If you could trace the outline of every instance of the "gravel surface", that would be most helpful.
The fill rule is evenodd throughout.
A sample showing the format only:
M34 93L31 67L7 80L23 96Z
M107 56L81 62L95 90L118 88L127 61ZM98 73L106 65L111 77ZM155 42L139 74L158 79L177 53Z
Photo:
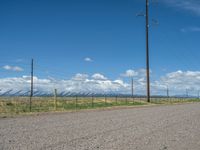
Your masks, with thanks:
M200 103L192 103L194 104L189 104L166 106L160 106L137 108L111 110L70 113L47 114L36 116L28 116L12 118L0 118L0 150L33 150L31 149L38 150L52 149L61 150L108 150L200 150Z

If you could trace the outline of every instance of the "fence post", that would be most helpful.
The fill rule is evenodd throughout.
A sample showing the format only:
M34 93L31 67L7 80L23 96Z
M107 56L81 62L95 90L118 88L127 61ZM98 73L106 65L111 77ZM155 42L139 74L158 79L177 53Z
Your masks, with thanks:
M105 94L105 106L107 103L107 96Z
M94 96L92 94L92 107L94 107Z
M126 106L128 102L127 96L126 97Z
M118 99L117 95L115 98L116 102L117 105L117 97Z
M76 94L76 98L75 103L76 101L75 106L77 110L78 97Z
M17 113L17 104L16 100L14 101L15 113Z
M54 109L57 110L57 89L54 89Z
M132 100L134 104L134 96L132 94Z

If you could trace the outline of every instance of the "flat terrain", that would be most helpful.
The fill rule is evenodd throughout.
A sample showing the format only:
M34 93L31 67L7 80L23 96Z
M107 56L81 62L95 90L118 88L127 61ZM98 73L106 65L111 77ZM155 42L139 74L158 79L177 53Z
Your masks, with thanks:
M32 150L30 149L39 150L49 149L68 150L94 150L98 149L103 150L200 150L200 103L195 103L191 104L186 104L166 106L155 106L136 108L96 111L88 111L73 113L61 113L53 114L53 113L36 116L28 116L12 118L0 118L0 150L11 150L15 149L20 150Z

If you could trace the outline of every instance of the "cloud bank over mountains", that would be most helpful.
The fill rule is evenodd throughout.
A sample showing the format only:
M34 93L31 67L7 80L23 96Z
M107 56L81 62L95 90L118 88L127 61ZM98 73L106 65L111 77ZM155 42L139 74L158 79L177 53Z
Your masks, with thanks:
M134 76L133 77L134 81L134 90L135 94L139 94L144 95L146 94L146 84L145 71L144 69L134 70L128 70L122 74L120 78L115 80L112 80L99 73L96 73L92 75L84 74L77 74L70 79L66 80L62 79L62 80L50 78L43 78L34 77L34 91L39 94L53 94L53 90L56 89L58 90L58 93L65 93L69 92L78 93L111 94L130 94L131 92L130 77ZM151 91L153 95L166 95L166 90L168 86L171 95L184 95L186 90L187 89L191 95L197 95L197 93L200 88L200 71L183 71L179 70L174 72L168 73L157 80L151 82ZM23 77L1 78L0 81L0 95L10 90L10 94L13 94L17 92L22 94L23 93L30 91L30 76L21 76Z
M89 75L85 74L76 74L75 76L68 80L47 79L41 79L37 77L34 77L34 91L36 91L48 94L52 94L54 89L57 89L59 93L64 92L85 93L96 93L100 94L109 93L126 93L129 85L125 83L121 80L110 80L108 79L102 75L97 73L98 74L95 74L90 77ZM24 77L8 78L4 78L0 79L1 94L9 90L12 90L12 93L19 91L22 93L30 90L30 76L22 76Z

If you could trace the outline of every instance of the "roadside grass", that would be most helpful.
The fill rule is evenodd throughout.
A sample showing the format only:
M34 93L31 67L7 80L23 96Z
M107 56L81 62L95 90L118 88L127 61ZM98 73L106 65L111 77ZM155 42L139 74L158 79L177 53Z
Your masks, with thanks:
M104 108L113 107L128 106L153 105L174 104L194 102L200 102L200 99L192 99L186 98L188 99L178 98L151 98L151 103L147 103L144 98L139 98L141 99L135 98L125 98L117 97L119 98L111 97L106 97L108 98L102 97L70 97L59 97L55 99L51 97L33 97L31 105L31 112L30 109L30 102L29 97L4 97L6 98L1 97L0 100L0 115L11 115L27 113L42 112L64 111L74 111L86 109L93 109Z
M161 98L157 99L151 99L151 103L154 104L174 104L189 103L196 102L200 102L200 99L196 98Z
M55 101L53 98L47 97L35 97L32 99L31 108L31 112L30 109L30 102L28 97L24 97L22 98L18 98L14 99L14 98L10 99L6 98L6 99L1 98L0 101L0 114L18 114L32 112L42 112L63 111L73 111L85 109L94 109L111 107L118 106L132 106L143 105L147 105L147 103L146 102L135 99L129 98L106 98L106 99L102 97L94 98L90 98L80 97L76 99L75 97L67 98L57 98Z

